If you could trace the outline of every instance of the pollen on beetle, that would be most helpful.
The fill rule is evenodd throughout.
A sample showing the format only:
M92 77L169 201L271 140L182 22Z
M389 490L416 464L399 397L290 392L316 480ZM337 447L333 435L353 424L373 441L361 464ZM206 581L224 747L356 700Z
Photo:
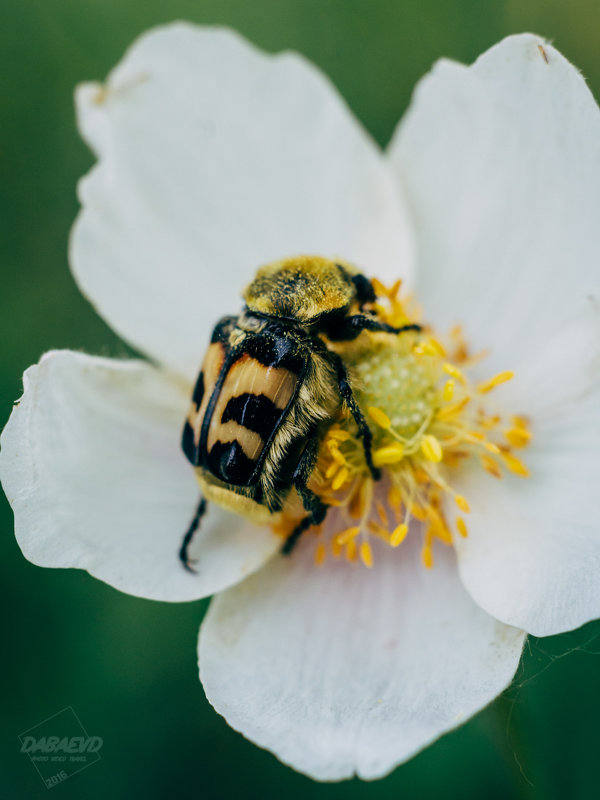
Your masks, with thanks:
M368 465L360 432L350 413L342 413L325 435L310 486L323 502L332 507L330 520L314 531L317 536L314 561L321 566L327 555L371 568L377 565L372 540L376 538L397 549L410 536L421 536L421 561L425 570L435 568L435 549L468 536L468 525L462 515L470 514L470 500L452 488L462 466L469 461L476 464L495 480L508 472L525 479L530 473L520 454L533 438L527 417L505 413L495 403L495 390L515 376L508 370L486 378L481 363L485 354L471 354L460 327L455 327L445 339L428 328L408 334L363 333L356 341L334 345L350 371L354 394L372 434L371 452L373 465L381 471L381 480L374 480ZM400 298L400 282L388 290L380 281L373 282L379 300L370 309L381 321L397 328L417 321L407 301ZM290 519L289 529L296 523Z

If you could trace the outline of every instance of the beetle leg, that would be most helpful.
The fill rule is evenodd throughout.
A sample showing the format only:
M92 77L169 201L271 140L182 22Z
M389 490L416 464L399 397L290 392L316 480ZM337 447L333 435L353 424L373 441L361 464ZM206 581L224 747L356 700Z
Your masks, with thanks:
M179 553L179 559L186 570L195 574L197 573L193 566L195 559L190 559L188 555L188 549L197 530L200 524L201 519L206 510L206 500L202 497L199 502L197 509L188 529L183 538Z
M308 513L288 536L282 548L282 553L287 555L291 553L303 532L312 526L321 524L325 518L329 507L311 490L306 486L316 462L319 442L316 436L306 447L293 474L293 484L302 501L304 508Z
M394 327L369 316L362 314L357 314L341 319L336 320L335 323L325 329L325 335L332 341L349 341L355 339L364 330L368 330L376 332L384 332L398 334L410 331L418 332L422 331L422 326L415 324L409 324L399 327Z
M333 354L334 358L334 362L337 370L338 386L341 397L352 415L358 427L362 441L367 465L374 480L379 480L381 476L380 470L374 466L372 459L372 433L358 404L354 396L349 380L346 368L342 360L337 354Z

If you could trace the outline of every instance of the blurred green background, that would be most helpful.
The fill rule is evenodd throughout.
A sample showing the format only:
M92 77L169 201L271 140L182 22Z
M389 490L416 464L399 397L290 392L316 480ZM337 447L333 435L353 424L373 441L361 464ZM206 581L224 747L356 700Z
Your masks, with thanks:
M3 497L0 502L3 633L0 666L3 690L0 795L9 798L44 798L47 791L27 757L19 753L17 735L70 704L90 733L103 736L102 760L53 790L63 798L146 798L299 797L310 791L315 798L590 798L599 796L600 626L593 624L565 636L530 641L513 687L477 717L377 783L313 784L235 734L208 706L197 678L195 637L206 604L166 605L130 598L80 572L38 569L23 559L12 535L12 513ZM530 30L549 37L584 72L597 96L600 92L600 5L594 0L338 0L170 0L0 0L0 181L2 289L0 293L0 420L4 422L21 390L21 372L47 349L61 346L117 356L127 351L79 295L69 275L66 258L68 231L77 210L75 183L93 161L74 130L72 88L83 79L102 79L135 37L147 27L176 18L231 25L267 50L298 49L329 74L377 141L385 144L409 100L414 83L440 55L468 62L508 33Z

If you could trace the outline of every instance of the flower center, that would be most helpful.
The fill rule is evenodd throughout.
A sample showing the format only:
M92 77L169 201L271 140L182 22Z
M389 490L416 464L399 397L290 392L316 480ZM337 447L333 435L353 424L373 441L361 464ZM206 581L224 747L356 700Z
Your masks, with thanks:
M493 390L514 376L506 371L477 384L469 375L484 355L471 356L459 328L455 328L443 343L428 327L421 333L364 333L354 342L333 345L343 358L352 377L355 396L372 431L372 456L374 465L382 471L381 480L374 482L367 464L363 440L350 414L345 411L326 433L310 487L332 508L324 525L310 530L316 535L315 562L321 565L328 555L373 566L372 536L394 547L401 545L413 520L417 520L423 538L422 561L426 568L433 567L435 542L451 546L456 535L467 537L468 531L464 516L469 513L469 501L452 489L453 477L466 459L476 460L485 471L498 480L506 470L525 478L530 472L514 452L528 445L531 437L527 419L518 415L507 418L494 407ZM377 293L384 301L374 304L372 310L380 320L396 327L417 321L409 303L399 298L399 282L390 289L375 281ZM284 536L298 521L288 514L280 528Z

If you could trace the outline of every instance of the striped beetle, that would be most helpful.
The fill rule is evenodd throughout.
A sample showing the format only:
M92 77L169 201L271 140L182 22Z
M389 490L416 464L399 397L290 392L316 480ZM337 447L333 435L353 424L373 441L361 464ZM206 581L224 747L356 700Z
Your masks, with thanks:
M294 488L307 513L283 544L283 552L289 553L303 531L324 521L328 507L307 485L315 465L323 434L344 404L354 419L364 446L366 461L375 480L380 476L371 459L371 432L356 401L344 362L334 348L336 342L352 341L364 330L398 333L421 328L413 324L393 329L363 308L377 299L371 282L351 266L315 256L299 256L262 267L244 292L245 307L239 316L226 316L216 324L195 388L182 439L183 452L194 467L204 496L180 549L180 559L185 567L191 570L188 548L209 500L260 523L273 522Z

